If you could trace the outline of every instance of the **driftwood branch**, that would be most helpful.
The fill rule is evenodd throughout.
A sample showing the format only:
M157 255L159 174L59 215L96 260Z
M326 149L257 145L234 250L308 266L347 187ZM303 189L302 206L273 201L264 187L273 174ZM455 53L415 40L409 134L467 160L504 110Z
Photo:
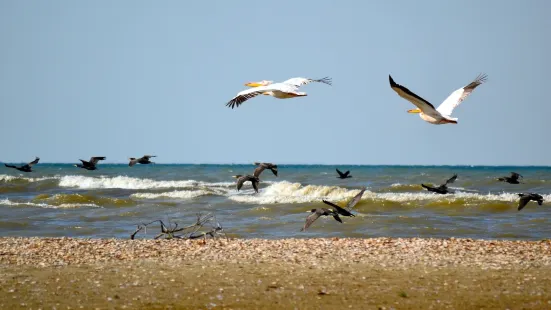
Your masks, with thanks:
M134 240L137 233L143 230L147 235L147 227L152 224L158 222L161 227L160 233L155 236L154 239L158 239L162 237L165 239L197 239L202 237L206 240L207 236L214 238L221 236L227 237L224 232L222 227L215 217L213 213L208 213L204 214L198 214L195 223L191 225L183 227L178 227L178 223L174 222L167 225L161 220L155 220L148 223L142 223L137 225L137 229L129 237ZM210 223L211 228L207 230L204 228Z

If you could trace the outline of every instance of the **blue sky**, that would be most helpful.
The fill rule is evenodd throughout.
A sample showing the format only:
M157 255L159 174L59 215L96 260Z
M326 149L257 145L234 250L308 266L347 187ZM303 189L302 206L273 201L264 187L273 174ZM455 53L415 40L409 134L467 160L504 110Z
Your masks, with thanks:
M546 0L520 1L322 1L87 1L0 1L0 71L1 137L0 161L11 162L31 161L36 154L45 162L72 162L95 155L107 156L107 162L123 162L131 156L154 153L158 163L249 163L253 161L316 164L427 164L550 165L551 103L548 96L551 47L551 2ZM460 124L434 126L405 111L414 107L390 89L387 75L438 106L451 92L471 82L480 72L488 73L488 80L453 112ZM224 105L250 81L267 80L279 81L298 76L313 78L332 76L334 85L311 84L304 87L308 97L284 100L261 96L246 102L234 111Z

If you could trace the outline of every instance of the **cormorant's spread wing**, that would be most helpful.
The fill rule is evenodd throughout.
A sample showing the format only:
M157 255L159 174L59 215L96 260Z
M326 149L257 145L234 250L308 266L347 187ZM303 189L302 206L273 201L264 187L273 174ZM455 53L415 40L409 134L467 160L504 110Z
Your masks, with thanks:
M518 208L518 211L522 210L528 203L530 201L530 197L524 195L520 197Z
M336 171L339 175L340 177L344 177L345 176L337 167Z
M242 176L237 179L237 190L239 191L242 187L244 183L244 182L248 180L248 176Z
M338 214L337 213L333 213L333 218L339 222L342 223L342 221Z
M264 165L260 165L254 170L253 175L253 176L257 177L261 176L260 175L265 169Z
M90 162L92 165L96 165L100 160L104 160L107 158L105 157L97 156L99 157L91 157Z
M314 222L322 215L318 212L313 212L307 217L304 225L301 231L303 231L309 228L312 224Z
M362 196L366 190L366 187L363 187L361 191L350 201L348 203L346 206L346 209L350 210L360 201Z
M448 184L454 183L457 178L457 174L454 174L452 177L445 182L446 186Z
M342 214L348 214L349 212L345 209L331 202L326 200L323 200L321 201L328 205L329 205L334 208L337 212L337 213Z
M39 157L36 157L34 161L33 159L33 161L28 163L27 165L30 166L32 166L38 163L40 159Z
M257 183L256 179L251 179L252 186L256 193L258 193L259 192L258 187L258 181Z

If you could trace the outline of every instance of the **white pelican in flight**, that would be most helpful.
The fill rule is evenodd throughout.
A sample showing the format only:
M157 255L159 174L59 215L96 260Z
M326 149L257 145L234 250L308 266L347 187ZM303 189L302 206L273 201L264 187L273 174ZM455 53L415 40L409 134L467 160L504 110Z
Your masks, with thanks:
M436 125L449 123L453 124L457 124L457 118L452 118L451 115L454 109L472 93L475 88L485 82L487 78L486 74L481 74L472 82L466 86L455 91L437 108L427 101L409 90L405 87L394 82L391 76L389 75L390 86L398 95L414 104L418 108L407 111L410 113L419 113L420 117L427 122Z
M252 88L239 92L233 99L229 101L226 105L231 108L238 107L247 100L262 94L272 96L279 99L285 99L304 96L308 95L304 92L299 92L299 87L314 82L319 82L331 85L331 78L327 77L320 79L311 79L298 77L296 78L292 78L279 83L274 83L271 81L264 80L259 82L249 82L244 85Z

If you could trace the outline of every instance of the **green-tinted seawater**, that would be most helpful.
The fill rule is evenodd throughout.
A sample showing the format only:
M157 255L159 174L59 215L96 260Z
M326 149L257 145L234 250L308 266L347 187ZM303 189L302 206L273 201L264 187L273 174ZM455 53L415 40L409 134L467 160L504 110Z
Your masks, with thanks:
M517 239L543 239L551 237L551 209L546 201L542 207L532 201L523 211L517 212L517 192L538 192L547 200L551 198L551 167L484 167L358 166L337 166L342 171L351 170L352 178L341 180L336 177L335 166L280 165L278 178L266 169L261 176L260 193L255 194L248 182L238 193L232 175L252 173L254 165L139 165L131 168L126 165L100 164L97 171L85 171L68 164L42 164L35 165L33 173L23 173L0 166L0 236L62 236L127 238L139 223L157 219L177 221L182 225L192 223L198 212L214 212L228 234L233 236L272 238L329 236L358 237L461 237ZM358 192L363 185L368 189L355 209L356 217L344 219L343 225L330 218L321 218L306 232L299 232L310 209L324 206L321 200L326 199L343 205ZM440 184L455 173L459 174L457 181L450 186L456 194L440 195L425 192L420 183ZM514 185L496 181L496 177L507 176L512 170L524 175L523 184ZM154 230L145 237L150 238L156 234Z

